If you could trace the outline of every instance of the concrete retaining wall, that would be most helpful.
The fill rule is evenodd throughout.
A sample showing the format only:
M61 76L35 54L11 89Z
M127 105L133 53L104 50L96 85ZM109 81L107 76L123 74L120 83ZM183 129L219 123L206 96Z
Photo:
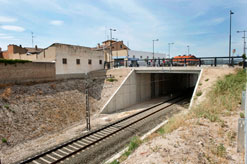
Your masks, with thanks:
M195 86L198 78L198 74L171 74L173 73L167 74L159 73L155 74L145 73L136 73L136 71L131 71L130 73L116 91L101 110L101 113L113 113L130 106L156 97L163 96L170 93L175 93L178 91Z
M142 101L147 100L151 98L151 93L150 78L150 74L136 74L134 70L132 70L123 82L116 91L103 108L102 107L101 113L113 113L120 110L125 108Z
M0 84L13 84L27 82L37 82L44 81L55 80L55 65L54 63L50 63L32 62L30 63L23 63L9 64L5 65L4 63L0 63Z

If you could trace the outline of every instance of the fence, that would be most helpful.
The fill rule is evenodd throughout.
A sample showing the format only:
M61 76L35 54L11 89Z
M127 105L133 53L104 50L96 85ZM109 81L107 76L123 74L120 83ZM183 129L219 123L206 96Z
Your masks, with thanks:
M122 67L159 67L178 66L199 66L206 65L210 66L225 65L234 66L236 65L243 66L244 69L246 66L246 60L241 57L202 57L200 58L172 58L154 59L141 59L121 60L117 60L110 62L105 62L105 68Z

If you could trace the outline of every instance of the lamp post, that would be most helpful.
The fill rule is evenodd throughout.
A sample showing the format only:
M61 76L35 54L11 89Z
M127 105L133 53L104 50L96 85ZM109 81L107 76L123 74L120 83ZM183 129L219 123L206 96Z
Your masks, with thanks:
M116 29L110 29L110 59L109 59L111 63L112 59L112 31L116 31Z
M153 42L153 66L155 66L154 57L154 43L155 41L159 41L159 39L152 40Z
M187 45L188 51L188 57L190 54L190 47L191 46Z
M175 43L168 43L168 49L170 61L170 66L172 66L172 62L170 52L170 46L174 44ZM171 68L170 67L170 69L171 69Z
M168 43L168 46L169 58L171 58L170 51L170 46L174 44L175 43Z
M230 27L229 40L229 66L230 64L231 50L231 26L232 14L234 14L230 9Z
M244 40L243 53L244 54L246 55L246 42L245 37L246 39L245 34L247 31L245 30L242 31L237 31L237 33L244 33L243 37L242 37Z

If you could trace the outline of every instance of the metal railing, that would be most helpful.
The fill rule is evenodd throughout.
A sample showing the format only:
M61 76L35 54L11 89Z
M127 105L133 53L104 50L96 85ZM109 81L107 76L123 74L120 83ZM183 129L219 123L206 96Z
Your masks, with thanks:
M219 65L237 66L243 66L244 69L246 67L246 63L245 59L239 56L236 57L210 57L190 58L172 58L154 59L144 59L128 60L124 60L124 58L121 62L120 60L109 62L105 62L105 69L120 67L160 67L179 66L184 66L182 67L189 66L199 66L199 67L204 65L209 66L215 66L215 67Z

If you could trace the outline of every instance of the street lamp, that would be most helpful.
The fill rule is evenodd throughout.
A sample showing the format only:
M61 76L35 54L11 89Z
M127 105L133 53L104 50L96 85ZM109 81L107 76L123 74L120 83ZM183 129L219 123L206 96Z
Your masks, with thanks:
M237 31L237 33L244 33L244 36L242 37L244 40L243 54L247 55L246 54L246 42L245 37L246 39L245 34L247 31L245 30L242 31Z
M168 46L169 58L171 57L170 52L170 46L174 44L175 43L168 43Z
M188 57L190 54L190 47L191 46L187 45L188 51Z
M231 24L232 14L234 14L230 9L230 28L229 41L229 64L230 64L231 50Z
M154 43L155 41L159 41L159 39L152 40L153 42L153 67L155 65L154 60Z
M112 60L112 31L116 31L116 29L110 29L110 63Z

